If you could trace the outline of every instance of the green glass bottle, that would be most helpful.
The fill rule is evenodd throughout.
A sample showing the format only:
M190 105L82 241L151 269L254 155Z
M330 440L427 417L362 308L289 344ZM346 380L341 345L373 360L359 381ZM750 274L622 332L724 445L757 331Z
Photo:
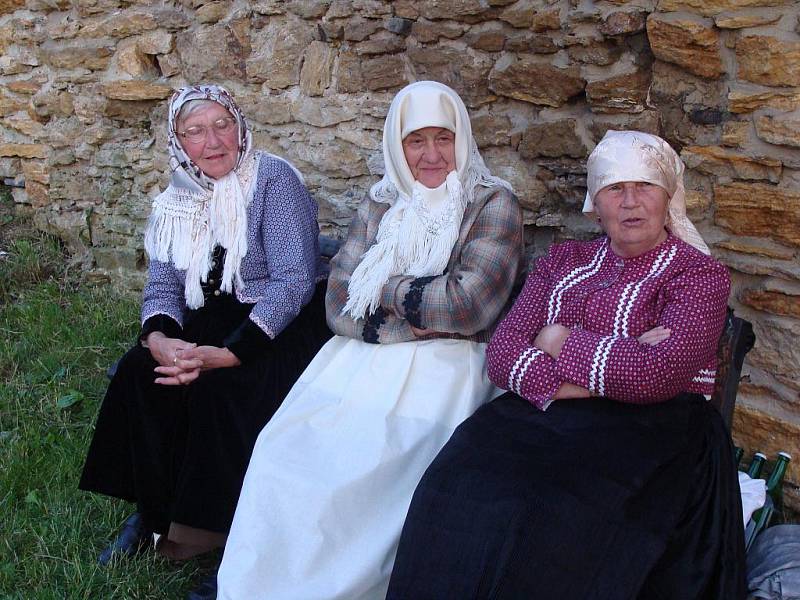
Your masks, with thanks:
M762 453L756 452L751 463L747 473L752 479L760 478L759 477L766 461L766 456Z
M789 463L791 460L791 455L785 452L779 452L775 466L772 471L767 482L767 492L773 495L773 499L775 499L773 492L778 491L782 488L782 482Z

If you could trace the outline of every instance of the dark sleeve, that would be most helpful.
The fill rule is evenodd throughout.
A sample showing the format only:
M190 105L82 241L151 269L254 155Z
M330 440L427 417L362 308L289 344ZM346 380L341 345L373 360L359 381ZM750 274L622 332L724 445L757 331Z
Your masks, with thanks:
M144 340L150 333L158 331L171 338L177 338L181 336L182 330L181 325L168 315L160 313L147 318L142 325L139 339Z
M223 341L223 345L239 359L243 363L250 361L253 357L265 354L269 349L273 343L270 337L250 319L246 319L243 323L228 335Z

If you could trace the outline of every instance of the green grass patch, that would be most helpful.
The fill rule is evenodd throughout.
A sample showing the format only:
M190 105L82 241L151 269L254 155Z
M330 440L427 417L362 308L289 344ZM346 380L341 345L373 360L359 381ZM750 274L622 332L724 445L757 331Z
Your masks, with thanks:
M68 270L59 242L34 231L23 222L5 219L0 228L0 298L0 599L125 599L182 598L208 567L208 562L193 561L177 566L151 553L101 569L95 559L133 507L127 503L79 491L77 484L99 404L107 387L106 370L130 345L138 328L138 297L84 284L79 274Z

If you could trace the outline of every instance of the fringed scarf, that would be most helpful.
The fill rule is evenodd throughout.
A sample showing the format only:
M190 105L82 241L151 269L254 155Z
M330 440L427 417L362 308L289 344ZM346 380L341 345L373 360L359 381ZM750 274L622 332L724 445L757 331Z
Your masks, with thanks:
M201 283L206 282L211 266L213 250L218 245L226 249L221 285L223 291L230 293L243 287L240 271L241 260L247 254L247 208L253 197L258 164L262 156L272 155L252 150L252 137L243 114L227 90L218 85L201 85L180 88L170 100L168 123L168 148L172 172L170 183L166 190L155 198L145 234L145 247L150 259L172 263L177 269L186 271L185 282L185 298L187 307L195 309L204 305ZM239 154L236 166L231 172L216 180L209 177L189 158L180 142L177 131L178 115L185 104L193 100L209 100L224 106L237 122L239 138ZM302 180L300 173L290 165Z
M470 120L462 100L452 89L438 82L422 81L407 86L396 95L389 109L383 130L384 177L370 189L372 200L391 205L380 221L375 243L367 251L351 276L348 288L348 300L342 311L357 320L375 311L379 305L382 289L390 277L397 275L417 277L441 275L446 268L453 248L458 239L461 224L466 206L474 200L476 186L489 187L501 186L511 191L510 183L491 174L485 164L472 137ZM436 189L429 189L413 178L403 152L402 141L407 134L425 127L443 127L455 133L455 155L456 169L448 174L444 183Z

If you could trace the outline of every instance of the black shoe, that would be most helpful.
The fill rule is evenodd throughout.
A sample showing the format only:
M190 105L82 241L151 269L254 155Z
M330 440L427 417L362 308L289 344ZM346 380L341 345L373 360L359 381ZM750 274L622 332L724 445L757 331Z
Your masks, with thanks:
M217 570L215 569L213 573L203 579L197 587L189 593L186 600L215 600L217 597Z
M104 551L99 555L98 562L101 566L105 566L116 556L134 556L146 548L152 545L153 541L153 532L144 525L143 519L141 514L137 512L128 517L122 526L118 535Z

